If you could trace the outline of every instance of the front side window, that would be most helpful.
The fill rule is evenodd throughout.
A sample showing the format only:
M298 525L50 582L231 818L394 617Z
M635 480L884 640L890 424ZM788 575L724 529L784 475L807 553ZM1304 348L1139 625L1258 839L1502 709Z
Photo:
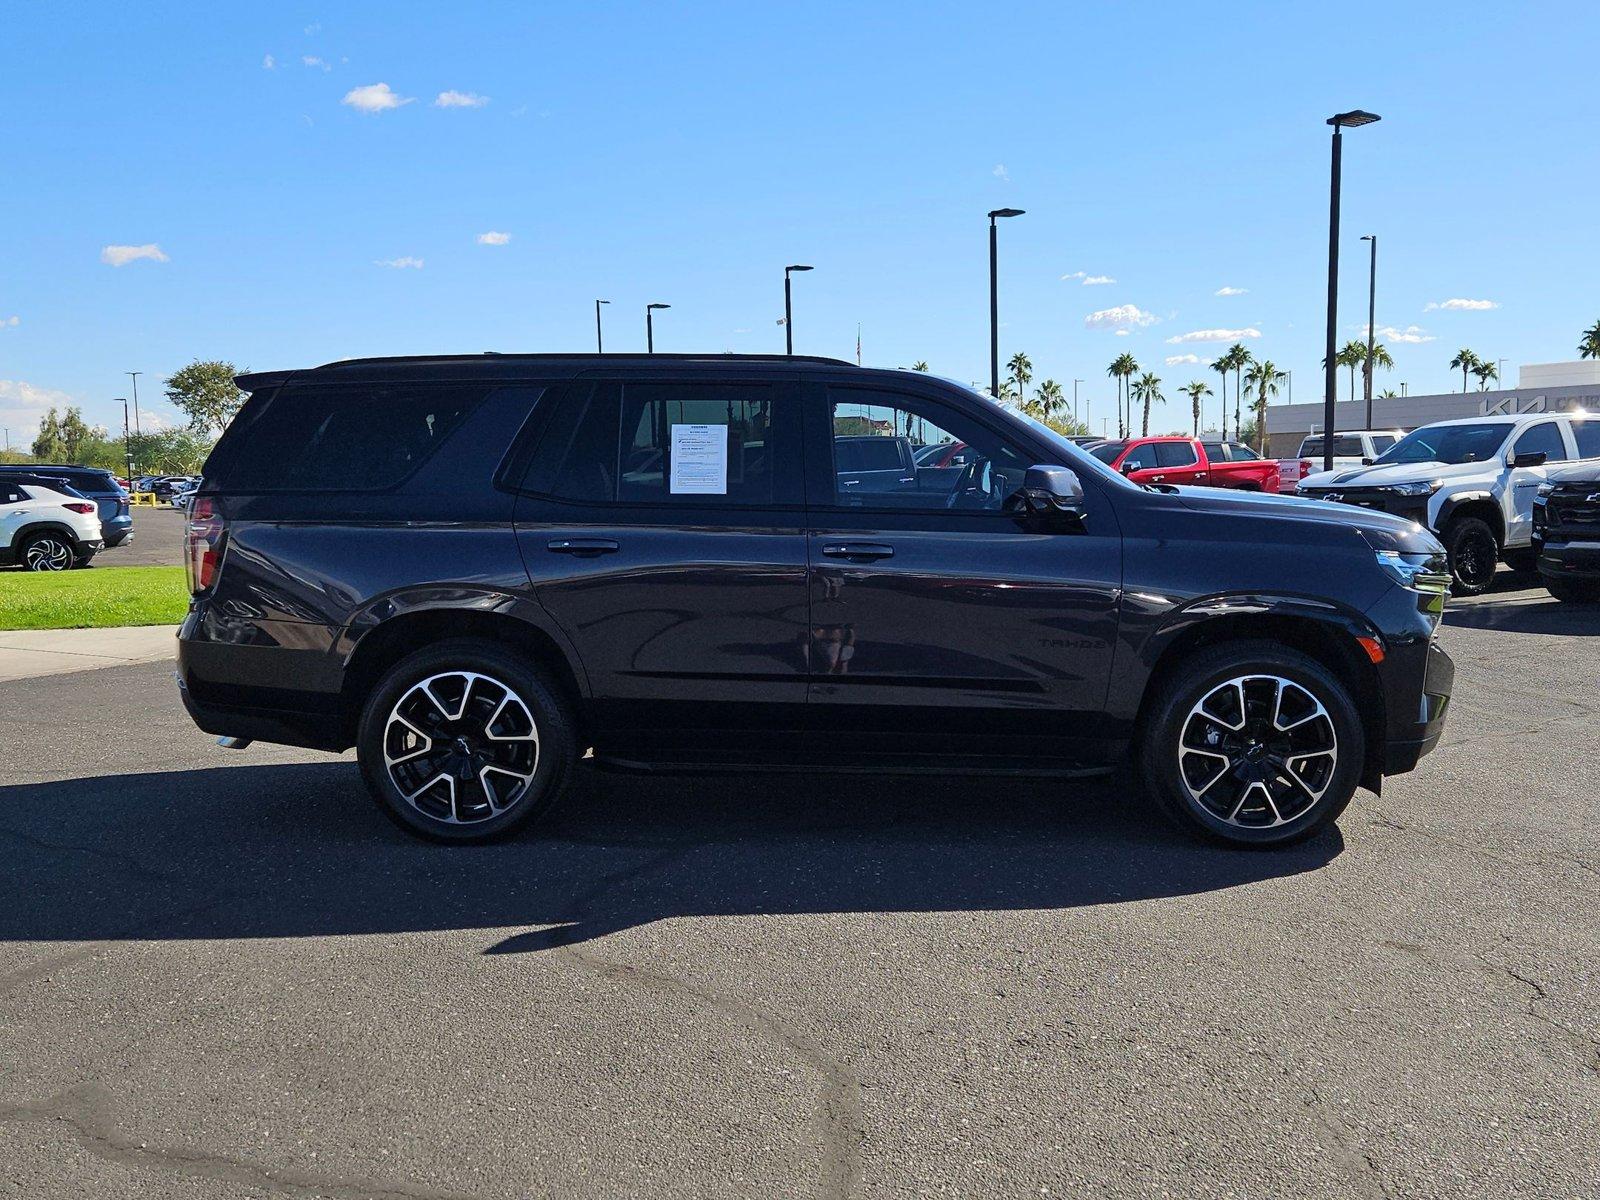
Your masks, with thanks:
M1192 445L1187 442L1166 442L1155 444L1157 466L1175 468L1196 465L1198 461L1197 455Z
M912 510L1002 511L1005 501L1021 487L1028 464L1023 455L992 430L943 405L915 396L874 390L830 387L830 422L833 452L833 503L839 507Z
M1155 446L1151 444L1146 444L1130 451L1120 464L1119 469L1124 472L1153 469L1159 465L1156 455Z
M1546 456L1546 462L1564 461L1568 458L1559 426L1554 422L1543 422L1528 429L1517 439L1513 451L1514 455L1543 452Z
M532 488L563 499L588 503L767 505L782 501L789 470L797 468L797 450L789 424L775 425L774 389L770 385L735 383L660 383L608 382L586 387L568 399L569 421L558 418L548 437L556 444L540 454L552 462L553 476L540 482L536 465Z

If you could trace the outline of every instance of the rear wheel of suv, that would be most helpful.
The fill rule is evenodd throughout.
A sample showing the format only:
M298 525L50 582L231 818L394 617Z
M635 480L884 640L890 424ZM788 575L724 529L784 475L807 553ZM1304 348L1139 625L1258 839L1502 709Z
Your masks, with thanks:
M1549 592L1556 600L1566 603L1600 603L1600 580L1575 580L1543 575L1542 581Z
M26 569L33 571L66 571L75 565L76 552L71 542L64 535L53 532L45 532L31 536L25 541L21 551L20 560Z
M1349 690L1324 666L1311 658L1271 641L1240 641L1202 650L1180 664L1156 698L1137 754L1144 785L1164 812L1186 829L1232 845L1258 847L1283 846L1311 836L1335 821L1351 800L1360 777L1365 753L1363 728Z
M1477 595L1487 590L1494 580L1500 548L1489 524L1478 517L1462 516L1451 521L1446 530L1444 540L1453 581L1452 592L1457 595Z
M411 833L442 842L475 842L505 835L548 809L563 791L576 755L572 716L555 688L529 659L493 642L470 638L439 643L400 661L381 678L364 705L357 738L358 757L367 785L387 815Z

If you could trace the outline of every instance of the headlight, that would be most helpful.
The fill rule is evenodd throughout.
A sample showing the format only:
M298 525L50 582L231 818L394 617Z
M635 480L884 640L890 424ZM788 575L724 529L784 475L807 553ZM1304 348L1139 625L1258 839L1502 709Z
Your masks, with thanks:
M1391 485L1389 490L1396 494L1404 496L1430 496L1440 487L1440 481L1434 481L1428 482L1419 481L1415 482Z
M1402 552L1391 550L1378 550L1375 555L1379 566L1399 585L1413 591L1444 595L1448 590L1451 581L1443 556L1431 553Z
M1547 482L1541 482L1537 488L1537 496L1540 498L1545 498L1552 494L1554 490L1554 484Z

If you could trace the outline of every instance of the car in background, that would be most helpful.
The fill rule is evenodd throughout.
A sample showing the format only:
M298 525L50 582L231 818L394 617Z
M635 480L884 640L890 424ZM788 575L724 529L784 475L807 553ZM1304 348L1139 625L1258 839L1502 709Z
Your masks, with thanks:
M95 503L105 547L110 548L123 544L133 537L133 522L127 492L123 490L112 473L105 469L76 465L40 464L0 464L0 482L27 476L66 485L74 493Z
M20 565L31 571L59 571L85 566L105 544L96 503L57 479L7 472L0 476L0 565Z
M1475 417L1439 422L1412 431L1368 466L1315 474L1299 484L1298 495L1388 512L1414 521L1437 534L1448 552L1454 592L1459 595L1476 595L1490 588L1500 560L1518 570L1535 570L1539 554L1533 543L1534 506L1539 487L1567 463L1600 459L1600 417L1560 413L1526 413L1518 415Z
M1565 602L1600 602L1600 445L1593 445L1595 459L1551 472L1545 482L1539 485L1534 503L1532 540L1542 583L1557 600ZM1600 443L1600 417L1576 426L1581 448L1586 437Z
M200 478L196 477L179 482L171 492L168 502L172 509L187 512L190 503L201 482Z
M1176 435L1099 442L1087 447L1089 453L1137 483L1223 487L1247 491L1277 493L1280 489L1280 475L1277 461L1264 459L1241 442L1221 440L1203 441Z

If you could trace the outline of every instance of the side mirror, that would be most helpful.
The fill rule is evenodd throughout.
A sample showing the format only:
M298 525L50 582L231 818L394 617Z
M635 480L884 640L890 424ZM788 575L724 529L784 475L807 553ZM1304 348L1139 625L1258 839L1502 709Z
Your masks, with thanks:
M1084 507L1084 493L1080 479L1071 468L1052 465L1035 465L1027 469L1022 490L1028 511L1038 516L1082 515Z
M1373 464L1374 460L1372 457L1361 457L1361 464L1364 466Z
M1130 475L1139 468L1136 460L1125 460L1119 468L1120 472L1125 475Z
M1514 468L1534 467L1544 465L1548 457L1546 452L1537 452L1515 453L1509 465Z

